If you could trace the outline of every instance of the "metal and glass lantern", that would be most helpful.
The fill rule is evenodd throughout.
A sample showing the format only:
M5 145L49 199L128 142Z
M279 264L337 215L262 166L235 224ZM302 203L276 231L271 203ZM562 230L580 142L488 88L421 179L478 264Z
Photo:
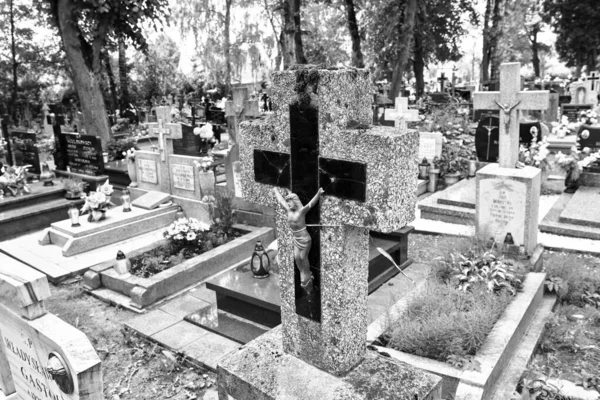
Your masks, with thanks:
M252 254L250 266L254 277L260 279L266 278L269 276L270 262L269 258L262 245L261 241L257 241L255 248Z
M41 166L42 170L40 176L40 181L44 183L44 186L52 186L54 185L53 180L55 178L55 174L51 171L47 163L43 162Z
M72 227L78 227L80 226L79 219L80 212L78 208L73 204L69 207L68 214L71 221Z
M423 180L427 180L430 167L429 163L427 159L428 158L423 158L422 162L418 165L419 169L419 179Z
M131 210L131 198L129 190L125 189L127 190L124 190L121 196L121 200L123 209L123 212L130 212Z
M129 273L131 268L131 262L121 250L120 249L117 253L116 260L117 262L115 266L115 270L118 274L123 275Z
M178 220L182 218L185 218L185 215L183 210L181 206L178 206L177 212L176 215L176 220Z

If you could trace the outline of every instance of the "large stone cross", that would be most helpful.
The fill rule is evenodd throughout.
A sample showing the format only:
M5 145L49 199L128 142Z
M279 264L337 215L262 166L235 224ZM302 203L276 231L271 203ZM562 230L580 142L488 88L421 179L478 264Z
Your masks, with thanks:
M167 139L182 139L182 129L181 124L175 123L170 123L171 119L170 111L172 107L156 107L157 123L147 123L150 135L158 137L159 145L159 150L162 162L167 162L168 149L173 146L168 146L166 142Z
M474 109L496 109L500 110L499 145L499 164L501 168L515 168L519 153L519 122L521 110L546 110L549 106L549 91L520 91L520 63L505 63L500 66L500 92L477 92L473 94Z
M397 128L381 126L364 128L370 121L370 80L368 72L363 70L311 70L280 71L272 75L275 110L266 120L247 121L240 124L240 155L243 195L248 201L271 206L276 204L272 191L273 187L285 188L297 194L304 205L322 188L326 191L320 201L308 214L306 220L312 243L309 259L316 289L310 297L300 288L293 255L293 235L287 221L287 212L280 206L276 207L279 250L283 344L286 352L333 374L343 374L361 361L365 354L369 252L369 230L389 232L402 228L413 220L416 197L416 166L413 159L418 150L418 135L416 131L402 132Z
M385 109L385 120L391 121L391 120L395 121L395 126L399 128L403 133L407 128L407 122L414 122L419 121L419 114L418 110L413 110L408 108L408 98L400 96L396 98L395 105L395 109Z

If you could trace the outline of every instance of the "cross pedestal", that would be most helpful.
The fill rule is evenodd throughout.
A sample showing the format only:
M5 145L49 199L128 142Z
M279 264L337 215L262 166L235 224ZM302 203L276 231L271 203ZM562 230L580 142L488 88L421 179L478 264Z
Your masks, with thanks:
M518 251L522 248L527 254L532 254L537 244L537 233L540 189L541 185L541 171L533 167L515 169L519 152L519 122L521 110L547 110L549 103L549 91L520 91L520 63L509 63L500 65L500 92L474 92L474 109L500 109L499 144L499 164L490 164L478 171L476 175L476 232L479 239L484 241L493 240L501 246Z
M384 117L388 121L395 121L395 125L402 132L406 131L407 127L407 122L414 122L419 121L419 114L418 110L413 110L408 108L408 98L400 96L396 98L395 109L386 109Z
M273 100L276 107L269 119L242 122L240 126L240 155L243 195L247 200L264 205L277 205L273 188L284 194L294 192L305 206L321 187L325 192L305 217L312 244L308 257L314 279L312 292L308 293L300 286L299 272L294 260L296 238L288 222L288 212L280 205L276 206L281 297L281 327L257 339L219 364L219 399L225 400L229 394L238 399L325 399L393 398L398 399L435 399L440 381L431 375L368 353L366 349L369 231L393 232L413 221L416 198L417 173L414 157L418 149L418 133L391 127L351 128L347 125L367 126L371 120L370 77L366 70L332 70L300 69L273 73ZM406 378L418 383L411 388L405 387ZM360 392L366 382L374 392Z

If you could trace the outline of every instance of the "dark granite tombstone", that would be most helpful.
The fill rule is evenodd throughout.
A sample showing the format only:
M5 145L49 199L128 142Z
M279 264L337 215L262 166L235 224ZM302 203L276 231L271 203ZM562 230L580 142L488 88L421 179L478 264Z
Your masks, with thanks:
M577 136L578 143L578 147L581 151L585 148L589 148L593 152L600 151L600 127L596 126L592 127L587 125L582 125L579 130ZM597 161L585 169L588 172L600 173L600 162Z
M561 109L562 115L567 115L569 122L574 122L578 121L580 112L583 111L592 109L594 107L590 104L562 104Z
M474 109L472 114L473 116L472 122L479 122L483 119L489 116L492 116L499 117L499 110L492 110L478 109Z
M431 93L430 96L433 103L444 104L450 102L450 95L446 93Z
M89 135L80 135L64 133L59 136L59 142L62 152L65 157L65 164L71 172L93 176L104 175L104 165L100 138Z
M173 139L173 153L178 155L193 156L198 156L199 137L193 134L194 126L185 124L181 124L182 126L182 139Z
M9 134L14 144L14 140L19 140L22 144L18 150L17 147L13 146L13 152L15 155L15 163L17 166L24 165L31 165L29 172L36 174L40 174L41 173L38 149L36 148L35 144L37 141L37 137L35 133L30 133L23 131L16 131L10 131Z
M559 98L559 106L561 106L564 104L570 104L570 103L572 99L570 95L560 95Z

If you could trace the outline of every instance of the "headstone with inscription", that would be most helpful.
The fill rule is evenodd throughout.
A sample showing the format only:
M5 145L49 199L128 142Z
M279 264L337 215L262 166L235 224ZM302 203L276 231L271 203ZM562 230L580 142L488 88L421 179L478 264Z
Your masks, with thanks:
M39 154L38 150L35 145L37 141L37 136L35 133L18 130L11 130L9 133L11 139L15 165L19 166L22 165L31 165L29 172L36 174L40 174L41 172Z
M586 104L594 106L598 105L598 92L592 89L592 81L584 81L582 82L575 82L571 83L569 87L569 91L571 96L571 104Z
M367 70L355 69L321 70L310 67L272 73L274 108L273 119L242 122L240 130L240 157L243 195L248 200L277 207L277 222L281 300L281 324L220 361L218 368L219 399L288 399L298 398L347 399L440 399L441 393L440 378L412 367L374 354L366 349L369 237L369 230L389 232L399 229L413 220L415 208L416 166L414 158L418 150L418 133L413 130L402 132L396 127L371 126L371 80ZM278 190L285 196L295 193L302 204L314 203L306 215L307 227L294 232L283 204L276 202L273 190ZM312 276L312 289L306 290L300 283L300 275L294 259L294 252L311 244L307 256ZM318 202L311 200L320 189L325 189ZM355 128L349 127L350 120L358 124Z
M104 165L101 140L99 137L90 135L81 135L70 133L62 133L59 139L61 150L65 158L67 171L92 176L104 175Z
M443 134L440 132L419 132L419 141L418 160L423 160L425 157L431 165L435 157L440 157L442 152L443 138Z
M583 111L590 110L594 107L590 104L562 104L561 107L561 112L562 116L567 116L569 122L579 122L580 113Z
M45 310L44 301L50 297L50 289L45 275L3 254L0 254L0 388L5 396L16 396L15 400L103 400L102 376L100 360L85 334Z
M526 254L531 255L537 245L539 201L541 186L541 171L537 168L527 166L520 169L516 168L520 138L519 126L520 110L545 110L548 106L548 91L520 91L520 63L508 63L500 65L500 92L479 92L474 94L474 108L500 108L499 133L499 164L490 164L479 170L476 175L476 233L479 239L486 241L492 239L498 243L510 242L523 249Z

